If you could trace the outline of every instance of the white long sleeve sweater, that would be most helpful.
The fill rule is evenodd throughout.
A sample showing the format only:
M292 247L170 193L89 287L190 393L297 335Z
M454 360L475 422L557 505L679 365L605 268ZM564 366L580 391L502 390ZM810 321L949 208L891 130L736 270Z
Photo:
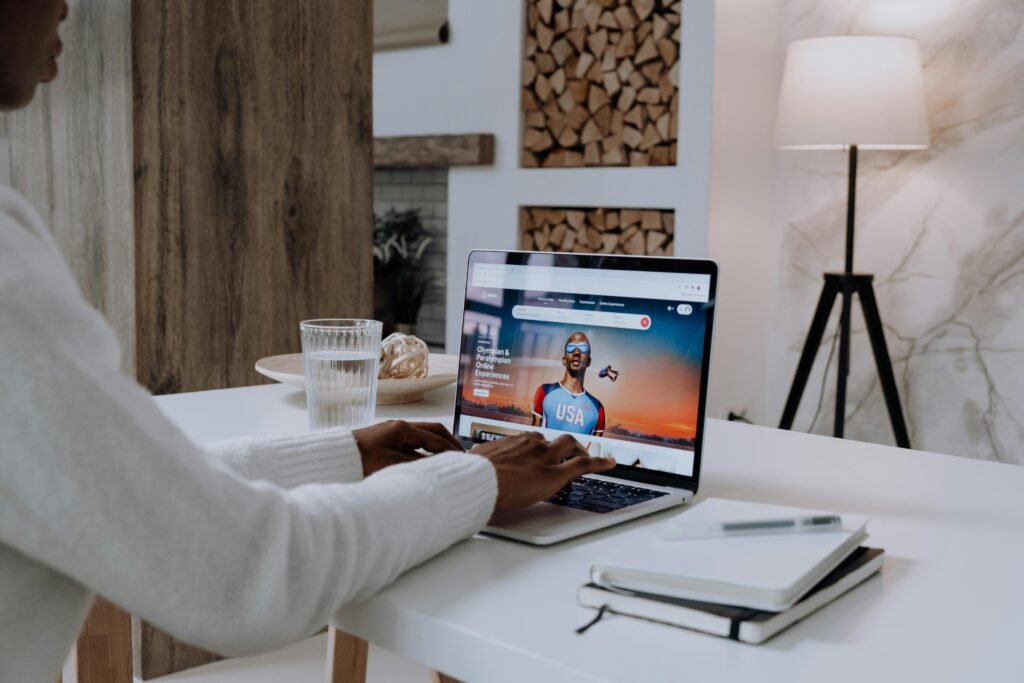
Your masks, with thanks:
M76 636L95 592L185 641L228 655L249 654L289 643L321 628L342 605L371 595L405 571L482 528L493 508L496 492L495 472L485 458L450 452L384 470L363 481L358 448L349 432L336 430L279 439L247 439L200 449L166 420L143 389L118 371L119 351L113 332L96 310L87 305L39 217L20 196L0 184L0 682L53 683Z

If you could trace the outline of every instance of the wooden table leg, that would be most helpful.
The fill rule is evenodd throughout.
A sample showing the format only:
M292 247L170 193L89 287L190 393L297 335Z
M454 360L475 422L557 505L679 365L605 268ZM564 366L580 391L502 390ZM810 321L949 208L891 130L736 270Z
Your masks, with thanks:
M366 679L368 652L368 645L367 641L337 630L330 626L328 634L327 669L327 683L365 683Z
M97 597L77 641L77 682L64 683L133 683L131 646L131 623L129 614L101 598Z
M431 674L432 679L432 683L461 683L456 679L448 676L442 673L436 671L432 671Z

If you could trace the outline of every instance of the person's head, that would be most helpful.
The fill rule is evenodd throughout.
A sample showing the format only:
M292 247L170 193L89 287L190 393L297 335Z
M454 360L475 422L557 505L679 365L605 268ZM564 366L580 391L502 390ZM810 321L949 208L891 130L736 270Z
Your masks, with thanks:
M57 75L58 69L56 60L63 47L58 34L59 23L67 16L67 6L65 0L0 0L0 110L12 110L26 106L31 100L38 84L52 81Z
M572 374L582 374L591 363L591 353L590 342L587 336L581 332L576 332L568 337L564 349L563 364L568 371Z

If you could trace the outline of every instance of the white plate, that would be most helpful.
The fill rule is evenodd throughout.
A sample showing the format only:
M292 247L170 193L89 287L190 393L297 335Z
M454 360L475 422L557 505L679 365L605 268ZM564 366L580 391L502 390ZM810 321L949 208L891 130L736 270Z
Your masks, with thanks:
M415 402L421 400L425 392L445 386L456 381L458 368L458 356L432 353L429 358L429 369L428 376L424 378L400 379L383 379L378 381L377 398L377 405L391 405ZM272 356L260 359L255 364L256 371L269 378L299 388L305 389L303 357L301 353Z

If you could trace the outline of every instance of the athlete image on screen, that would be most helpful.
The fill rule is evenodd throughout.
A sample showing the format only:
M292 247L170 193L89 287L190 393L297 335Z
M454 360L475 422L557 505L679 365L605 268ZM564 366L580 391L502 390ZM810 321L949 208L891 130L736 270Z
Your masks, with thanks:
M568 432L601 436L605 429L605 412L602 403L584 388L585 374L591 362L591 347L589 338L582 332L575 332L566 340L562 361L565 371L562 381L540 385L534 394L533 425Z

